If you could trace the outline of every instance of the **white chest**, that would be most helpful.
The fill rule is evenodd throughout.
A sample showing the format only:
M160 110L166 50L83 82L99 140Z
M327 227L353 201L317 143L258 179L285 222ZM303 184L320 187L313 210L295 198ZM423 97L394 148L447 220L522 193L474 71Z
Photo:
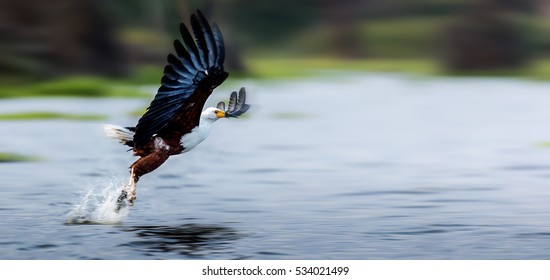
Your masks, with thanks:
M197 126L191 132L186 134L181 138L180 142L182 146L184 149L182 153L190 151L207 138L209 133L209 127L205 127Z

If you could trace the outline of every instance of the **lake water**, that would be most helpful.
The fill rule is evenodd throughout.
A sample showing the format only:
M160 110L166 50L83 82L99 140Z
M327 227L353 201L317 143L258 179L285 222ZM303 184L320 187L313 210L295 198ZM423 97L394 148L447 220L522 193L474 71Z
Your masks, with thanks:
M136 206L119 215L111 213L109 201L128 179L127 167L135 160L124 146L103 136L100 121L0 121L0 150L41 157L39 162L0 164L0 259L550 259L550 149L540 144L550 141L550 83L508 79L433 78L367 73L342 73L337 76L285 81L236 82L217 90L210 102L214 104L242 85L247 87L252 108L246 118L217 121L209 138L192 152L171 158L156 171L143 177L138 185ZM0 101L0 112L29 111L51 111L109 115L108 123L133 126L137 119L127 112L147 106L149 99L21 99Z

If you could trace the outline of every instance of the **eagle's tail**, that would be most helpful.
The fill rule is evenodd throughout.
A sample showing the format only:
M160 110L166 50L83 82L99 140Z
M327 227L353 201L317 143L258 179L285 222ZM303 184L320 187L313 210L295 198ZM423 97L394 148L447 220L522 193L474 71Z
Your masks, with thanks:
M128 146L133 147L134 145L133 139L135 132L135 127L123 127L115 125L113 125L107 124L103 126L105 132L108 137L118 140L121 143Z

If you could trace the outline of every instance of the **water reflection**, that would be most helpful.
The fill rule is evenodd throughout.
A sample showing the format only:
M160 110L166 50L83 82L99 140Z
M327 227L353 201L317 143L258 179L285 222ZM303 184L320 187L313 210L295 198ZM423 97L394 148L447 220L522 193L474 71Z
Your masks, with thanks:
M231 253L232 249L231 244L240 237L236 230L229 227L216 225L205 225L190 223L177 226L140 226L126 227L122 228L123 231L134 232L139 239L122 245L133 247L140 251L147 253L172 253L185 256L193 257L197 257L216 254L222 254Z

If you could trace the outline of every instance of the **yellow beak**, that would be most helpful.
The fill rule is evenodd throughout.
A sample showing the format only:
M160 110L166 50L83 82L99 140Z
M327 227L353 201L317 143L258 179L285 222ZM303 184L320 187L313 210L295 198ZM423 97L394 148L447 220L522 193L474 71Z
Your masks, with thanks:
M221 111L216 111L216 116L219 118L225 118L225 112L220 110Z

